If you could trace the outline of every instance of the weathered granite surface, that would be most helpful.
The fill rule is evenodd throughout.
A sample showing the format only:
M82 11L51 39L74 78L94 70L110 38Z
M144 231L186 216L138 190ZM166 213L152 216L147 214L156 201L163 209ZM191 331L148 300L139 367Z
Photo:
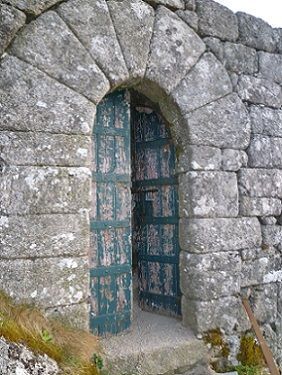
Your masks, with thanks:
M0 57L7 47L18 31L25 23L26 17L24 13L8 5L2 3L0 6Z
M168 93L172 91L186 74L197 62L200 56L205 51L205 46L197 34L184 22L176 15L163 7L159 7L157 11L152 41L151 42L151 52L149 58L146 74L146 78L156 83Z
M267 340L282 367L282 156L282 29L274 29L264 21L241 12L236 14L212 0L108 0L4 0L0 6L0 206L0 281L4 289L17 298L42 304L48 314L69 316L71 321L78 326L88 327L89 264L87 260L90 240L89 211L96 203L91 196L91 136L95 118L96 106L108 92L117 88L135 88L151 100L170 126L176 147L180 205L180 271L183 323L192 327L196 333L220 327L231 346L231 358L235 358L241 333L250 328L237 294L251 291L250 301Z
M31 375L55 375L59 373L59 369L56 363L51 359L45 355L37 355L33 353L28 349L24 346L20 344L15 344L10 342L6 340L2 337L0 337L0 373L4 375L4 374Z
M105 76L95 63L84 47L69 28L55 12L49 11L26 26L18 35L11 48L11 53L25 61L37 67L51 76L69 87L85 96L97 104L105 95L110 87L109 83Z

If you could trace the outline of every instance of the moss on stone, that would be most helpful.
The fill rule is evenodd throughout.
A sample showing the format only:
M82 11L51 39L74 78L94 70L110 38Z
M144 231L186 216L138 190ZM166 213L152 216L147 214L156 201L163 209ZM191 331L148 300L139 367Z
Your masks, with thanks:
M243 364L241 365L250 366L261 366L265 364L265 363L262 351L260 347L253 336L249 334L247 334L241 337L239 353L238 352L237 359Z
M228 358L230 351L228 344L224 341L223 336L219 328L217 328L207 332L204 337L204 339L205 343L210 344L213 348L218 347L219 349L219 354L224 358Z

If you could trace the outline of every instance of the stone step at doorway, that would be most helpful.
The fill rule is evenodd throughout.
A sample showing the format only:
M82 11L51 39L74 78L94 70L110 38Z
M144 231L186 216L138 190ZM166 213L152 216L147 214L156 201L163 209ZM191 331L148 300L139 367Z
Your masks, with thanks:
M173 318L150 313L142 310L137 306L135 306L133 323L130 332L125 333L102 339L102 344L105 354L105 365L110 375L171 375L175 374L192 375L209 375L214 372L209 371L207 350L203 342L197 339L193 333L188 328L184 328L179 320Z

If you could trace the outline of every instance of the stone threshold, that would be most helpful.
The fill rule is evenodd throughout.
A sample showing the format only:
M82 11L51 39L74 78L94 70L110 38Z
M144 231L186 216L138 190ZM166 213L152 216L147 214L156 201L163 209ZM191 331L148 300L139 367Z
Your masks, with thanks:
M134 317L131 330L128 332L100 340L105 352L105 365L109 375L171 375L175 374L196 375L208 375L212 373L208 367L208 359L207 350L203 342L195 337L191 330L182 326L181 321L176 319L143 311L135 305L134 312Z

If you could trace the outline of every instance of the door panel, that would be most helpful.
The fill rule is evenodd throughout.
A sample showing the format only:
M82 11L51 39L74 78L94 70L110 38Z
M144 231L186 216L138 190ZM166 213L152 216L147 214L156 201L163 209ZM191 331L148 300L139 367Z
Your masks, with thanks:
M172 315L180 315L179 263L178 222L178 192L177 179L175 175L175 150L170 133L161 118L154 112L138 112L132 108L131 116L132 130L132 174L134 207L133 212L133 250L136 254L138 267L139 291L139 302L142 309L157 311Z
M92 168L93 176L92 188L91 235L90 262L91 301L90 328L95 334L104 335L108 333L117 333L129 327L131 322L131 310L132 306L131 299L132 280L131 263L131 212L130 139L130 117L129 105L125 98L125 90L108 95L98 106L93 132Z

